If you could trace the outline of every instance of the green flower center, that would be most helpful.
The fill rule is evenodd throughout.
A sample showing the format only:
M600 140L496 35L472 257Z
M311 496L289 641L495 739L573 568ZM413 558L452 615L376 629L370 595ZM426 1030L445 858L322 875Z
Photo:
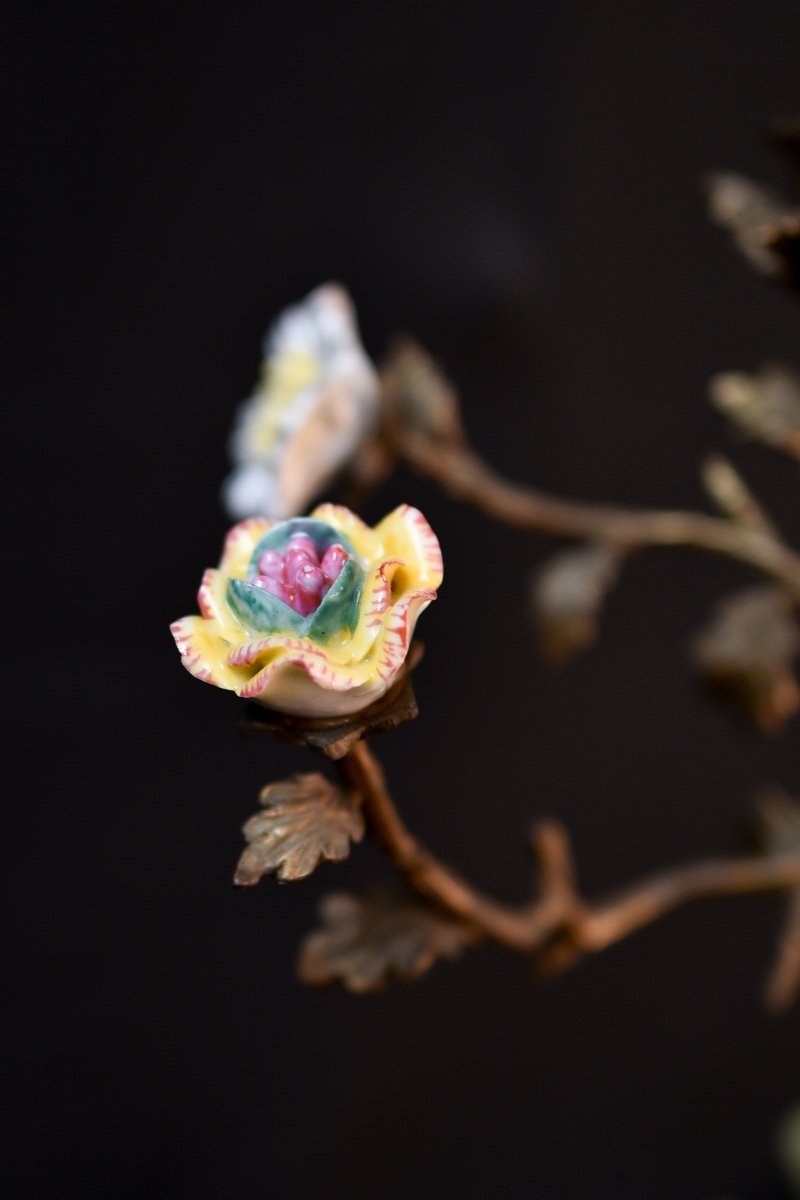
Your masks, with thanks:
M259 540L252 554L247 579L228 581L227 598L232 612L249 631L260 634L287 632L321 642L346 632L352 635L357 625L365 575L347 538L326 523L308 518L294 518L274 526Z

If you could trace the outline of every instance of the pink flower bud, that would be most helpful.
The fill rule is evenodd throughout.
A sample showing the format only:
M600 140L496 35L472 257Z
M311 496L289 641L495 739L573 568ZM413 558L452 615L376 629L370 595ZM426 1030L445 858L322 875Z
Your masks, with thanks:
M321 568L329 584L333 583L338 577L345 563L350 556L341 544L335 543L328 548L323 557L321 564Z
M293 546L291 542L284 559L284 577L285 581L288 586L294 586L297 574L300 567L304 564L316 565L308 554L305 549Z
M294 607L301 615L306 616L315 611L321 602L325 586L325 579L321 568L307 561L298 568L296 580L296 599Z
M289 588L280 580L268 575L257 575L250 581L252 585L261 588L285 603L293 607L294 590Z
M319 563L319 554L315 543L307 534L301 533L294 533L289 539L287 548L287 552L296 549L303 550L315 565Z
M258 570L259 574L271 577L275 579L283 579L284 563L283 558L277 550L271 549L267 549L260 556L258 560Z

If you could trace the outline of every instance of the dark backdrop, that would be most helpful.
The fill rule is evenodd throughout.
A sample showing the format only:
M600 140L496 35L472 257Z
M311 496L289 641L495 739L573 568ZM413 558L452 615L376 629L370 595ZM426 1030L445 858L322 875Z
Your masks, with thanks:
M6 641L9 758L21 753L4 824L12 1076L4 1162L15 1196L80 1198L459 1195L590 1200L784 1197L770 1143L775 1120L800 1094L800 1014L770 1021L757 1001L781 909L775 901L725 901L684 911L547 986L510 955L486 948L371 1000L299 988L291 958L323 891L379 877L385 865L369 847L301 886L235 893L229 877L260 784L310 764L299 750L237 741L237 701L182 672L166 625L192 608L201 569L215 562L226 523L217 501L232 410L253 383L262 328L282 306L329 277L344 280L356 297L366 346L378 357L394 330L413 329L462 385L468 428L489 459L511 476L582 497L659 505L702 504L696 465L715 446L731 450L788 529L797 522L797 467L759 450L741 451L705 403L704 384L712 372L797 355L798 309L752 277L703 214L696 180L710 166L740 167L781 185L782 169L760 138L767 120L800 107L800 11L795 3L547 3L432 6L25 5L13 23L9 191L17 203L8 241L16 260L7 457L11 613ZM524 575L552 544L494 526L403 473L368 506L371 518L408 499L428 514L444 545L447 584L423 623L428 654L417 681L422 717L379 745L409 823L484 887L518 898L529 883L523 831L531 816L557 812L571 827L586 884L594 893L681 858L735 850L752 791L767 779L798 789L797 723L774 740L751 736L698 695L683 650L717 594L747 578L733 566L665 552L635 561L610 606L599 647L558 674L541 662L525 622Z

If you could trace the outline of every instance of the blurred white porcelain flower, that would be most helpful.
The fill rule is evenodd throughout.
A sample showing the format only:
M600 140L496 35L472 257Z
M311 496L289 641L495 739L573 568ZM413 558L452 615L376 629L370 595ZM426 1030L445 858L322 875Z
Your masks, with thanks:
M224 485L225 506L232 517L239 519L257 515L281 519L303 512L355 453L377 424L378 377L360 342L352 303L343 288L329 283L316 289L304 301L286 310L270 329L265 340L261 380L253 395L241 406L230 444L235 466Z

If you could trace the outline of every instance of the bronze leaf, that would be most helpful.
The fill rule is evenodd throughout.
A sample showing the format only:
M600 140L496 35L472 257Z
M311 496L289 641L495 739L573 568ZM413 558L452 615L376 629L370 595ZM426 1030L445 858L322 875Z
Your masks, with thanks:
M741 175L729 171L710 174L705 181L709 212L713 220L728 231L740 253L757 272L780 283L796 286L798 279L798 246L800 242L800 211L774 194L767 188Z
M800 693L793 669L793 662L800 646L800 633L793 614L794 600L778 587L757 586L735 594L720 603L709 626L696 637L691 649L692 659L713 689L732 701L764 730L778 729L800 706Z
M297 967L299 977L305 984L322 985L339 980L350 992L363 993L379 990L393 978L406 982L415 980L428 971L438 958L456 958L466 946L477 939L475 931L414 899L377 891L361 897L342 892L331 893L324 897L319 910L323 927L307 935L300 948Z
M307 877L323 860L340 861L348 857L351 842L360 842L364 832L364 822L359 799L353 792L336 786L319 773L302 774L265 787L258 798L265 809L251 817L242 828L248 844L237 865L234 881L238 886L254 886L264 875L274 873L283 882Z
M780 364L766 364L757 373L725 372L714 376L709 383L711 402L748 436L762 443L800 458L800 372L788 366Z
M617 579L621 558L619 550L604 543L589 543L566 551L553 557L534 573L531 592L533 614L545 653L554 660L563 660L593 644L597 633L598 620L604 600Z
M759 847L766 855L800 852L800 803L777 784L761 789L756 798L756 840Z
M456 390L433 359L417 342L410 338L403 338L396 341L381 371L383 392L389 419L399 424L401 428L440 442L463 441L459 402Z

